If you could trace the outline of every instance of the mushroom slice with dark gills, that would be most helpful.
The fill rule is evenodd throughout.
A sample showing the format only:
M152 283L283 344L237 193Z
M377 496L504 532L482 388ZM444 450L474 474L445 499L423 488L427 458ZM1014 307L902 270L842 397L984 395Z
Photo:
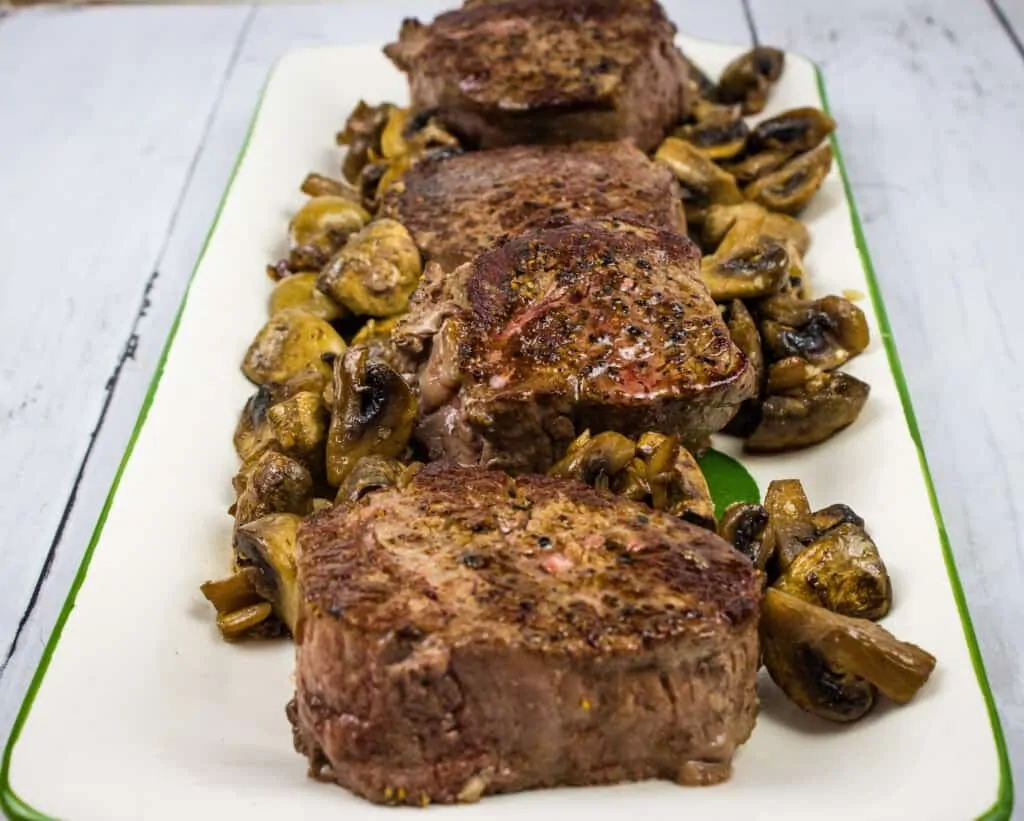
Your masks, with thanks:
M391 487L403 488L423 465L415 461L407 465L395 459L370 454L360 459L338 488L336 503L353 502L372 492Z
M795 356L802 358L815 367L825 370L836 368L864 350L870 342L870 331L863 311L846 298L832 295L813 301L800 300L786 293L763 301L757 308L762 319L761 330L766 352L773 361Z
M760 420L760 401L764 390L765 378L765 363L760 334L752 316L742 301L737 299L729 303L726 316L730 336L746 357L754 373L757 387L757 394L744 402L725 429L726 433L739 436L747 436L755 429Z
M746 187L762 177L779 169L786 163L790 156L787 152L780 150L766 150L753 153L746 153L730 161L722 162L722 169L734 177L740 187Z
M717 161L730 159L743 152L750 130L742 117L739 106L722 106L704 101L698 101L691 112L694 121L681 126L673 134L691 145L707 158Z
M774 548L764 538L769 519L768 511L762 505L743 502L735 502L727 508L718 524L717 531L719 535L750 560L758 570L765 571L771 554L768 550Z
M784 214L769 211L757 203L748 201L731 205L714 205L708 209L703 226L702 244L712 252L717 249L731 230L737 223L762 221L759 228L760 235L784 244L790 244L801 255L805 254L810 246L811 238L808 229L797 219Z
M437 299L418 299L402 325L424 329L428 335L395 333L396 343L414 359L429 351L426 363L419 361L420 419L417 434L432 458L521 472L544 472L560 459L579 431L614 431L632 439L648 431L679 437L680 444L698 452L707 447L710 433L722 429L741 401L755 393L750 365L731 339L722 317L698 277L699 251L685 236L622 219L608 218L525 232L460 267L446 277Z
M762 234L763 218L738 223L732 227L715 253L702 259L701 276L714 300L719 303L737 299L752 299L769 296L778 292L786 285L789 275L790 265L786 247Z
M327 480L334 487L340 486L362 457L372 455L395 459L405 450L411 436L416 415L416 398L402 377L384 363L370 359L365 348L355 348L335 361L332 412L326 451Z
M764 109L771 86L782 74L785 58L784 52L770 47L758 46L732 60L723 71L717 87L718 99L724 103L740 103L744 114L756 114Z
M289 244L290 248L289 265L293 270L320 269L338 249L343 246L350 235L358 231L370 220L370 216L361 205L345 197L324 195L311 198L294 216L289 225Z
M800 213L807 205L820 188L832 166L832 148L827 142L812 150L794 157L778 169L758 178L743 190L745 196L771 210L793 215Z
M768 588L762 604L760 632L764 663L773 680L797 706L810 713L832 721L847 722L858 720L872 708L878 691L897 704L907 704L928 679L937 661L933 656L915 645L900 641L874 622L836 614L778 590Z
M812 107L804 107L789 110L759 123L751 133L748 142L749 149L753 152L768 151L776 151L783 152L790 156L812 150L825 140L835 129L835 121L822 111Z
M565 456L548 470L548 476L560 478L573 478L602 490L608 490L610 479L631 463L636 449L635 442L619 433L607 431L591 436L589 430L585 432L571 444Z
M807 447L824 441L850 425L857 419L869 396L870 385L843 372L826 372L813 377L798 389L769 397L763 402L761 422L744 444L750 452L776 452Z

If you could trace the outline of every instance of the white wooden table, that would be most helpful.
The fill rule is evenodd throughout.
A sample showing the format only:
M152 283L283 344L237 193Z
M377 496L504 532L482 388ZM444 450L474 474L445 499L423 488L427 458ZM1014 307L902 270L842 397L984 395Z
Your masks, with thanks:
M393 37L402 14L429 16L452 2L350 1L327 5L66 8L0 12L0 531L0 738L4 740L101 510L269 67L293 46L380 41ZM1007 735L1017 783L1024 784L1024 537L1024 288L1024 0L867 0L842 4L805 0L678 0L665 4L683 31L735 44L758 40L805 53L822 64L852 182L914 401L951 541ZM153 527L174 528L174 510Z

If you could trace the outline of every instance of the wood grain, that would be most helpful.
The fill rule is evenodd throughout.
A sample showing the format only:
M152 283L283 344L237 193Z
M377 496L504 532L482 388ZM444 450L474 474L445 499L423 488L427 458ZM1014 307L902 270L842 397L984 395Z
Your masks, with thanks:
M1018 274L1024 243L1017 200L1024 185L1024 167L1015 161L1017 141L1007 135L1024 133L1024 63L985 4L946 0L924 4L895 4L881 0L843 6L799 0L784 3L751 0L761 39L801 51L819 62L825 76L850 177L908 381L949 535L1011 749L1019 784L1024 776L1024 635L1018 627L1024 620L1024 510L1017 489L1024 486L1023 328L1014 308L1024 297L1024 279Z
M0 77L39 78L33 83L0 83L0 207L0 242L7 251L8 273L0 279L0 451L5 573L0 583L0 653L21 632L0 678L0 739L6 734L94 527L269 68L290 47L387 39L410 8L425 17L451 2L346 2L317 6L150 7L20 11L0 19ZM725 42L750 41L745 5L760 40L806 53L824 68L852 181L904 363L939 495L1019 776L1024 762L1024 680L1022 511L1015 490L1024 480L1021 353L1024 329L1016 314L1024 284L1018 265L1024 251L1017 194L1024 186L1018 143L1024 128L1024 60L987 0L872 0L849 6L812 0L734 0L714 4L690 0L665 4L684 32ZM1024 28L1024 3L997 0L1008 27ZM173 511L154 527L174 527Z

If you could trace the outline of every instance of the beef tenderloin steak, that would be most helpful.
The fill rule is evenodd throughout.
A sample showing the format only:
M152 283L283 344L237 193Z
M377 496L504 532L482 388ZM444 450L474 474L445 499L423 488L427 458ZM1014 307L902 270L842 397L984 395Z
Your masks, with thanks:
M645 151L653 150L688 109L686 64L674 43L675 29L656 0L508 0L470 6L444 13L427 25L411 18L403 22L398 41L385 47L385 54L408 76L413 107L433 110L449 128L473 147L486 148L526 143L561 143L584 139L607 140L631 138Z
M546 471L581 431L614 430L635 438L647 430L677 436L693 451L708 447L710 434L726 426L741 402L756 391L753 370L736 345L699 275L699 251L691 241L678 234L613 217L524 233L442 277L434 266L411 301L409 314L396 327L392 340L404 355L403 367L420 386L418 436L432 459L522 473Z
M585 785L658 778L689 784L711 784L728 778L734 749L749 737L756 717L757 622L761 589L749 561L710 531L572 481L430 465L403 490L383 490L312 516L299 534L298 574L303 610L298 636L296 698L289 706L298 750L309 757L312 772L375 802L421 804L477 800L481 795L563 785Z
M410 232L424 256L449 271L509 237L554 222L623 215L651 225L685 234L687 229L678 182L665 166L655 163L628 141L583 142L562 146L519 146L489 151L477 151L436 159L428 158L413 166L383 198L381 215L400 221Z

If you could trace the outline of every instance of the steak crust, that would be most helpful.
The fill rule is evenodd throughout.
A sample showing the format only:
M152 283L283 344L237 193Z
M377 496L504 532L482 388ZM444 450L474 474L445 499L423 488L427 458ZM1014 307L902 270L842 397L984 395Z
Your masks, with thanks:
M424 256L449 270L506 239L548 224L620 214L651 225L685 234L687 230L679 186L670 170L652 161L628 141L605 142L584 142L563 146L524 146L466 153L447 158L427 159L415 165L384 197L381 214L400 221L410 232Z
M298 576L304 606L298 638L297 693L291 708L297 748L309 758L312 771L376 802L421 804L477 800L481 795L560 785L584 785L661 777L689 785L727 779L734 749L750 735L756 716L757 622L761 589L749 562L714 533L572 481L430 465L422 470L405 490L385 490L317 514L304 522L299 535Z
M504 0L461 8L441 15L428 25L410 18L403 22L398 41L385 47L386 55L408 75L412 104L419 109L436 109L437 116L466 142L480 149L526 143L561 143L584 139L611 140L630 137L645 151L653 150L688 109L686 64L673 41L675 29L656 0Z
M427 446L431 459L524 473L546 471L580 432L614 430L635 438L647 430L678 436L690 449L702 450L756 388L748 361L732 341L720 313L699 276L699 250L686 237L614 217L525 233L476 258L444 278L433 268L414 297L408 317L396 328L393 340L405 354L407 371L426 359L417 376L420 392L419 440Z

